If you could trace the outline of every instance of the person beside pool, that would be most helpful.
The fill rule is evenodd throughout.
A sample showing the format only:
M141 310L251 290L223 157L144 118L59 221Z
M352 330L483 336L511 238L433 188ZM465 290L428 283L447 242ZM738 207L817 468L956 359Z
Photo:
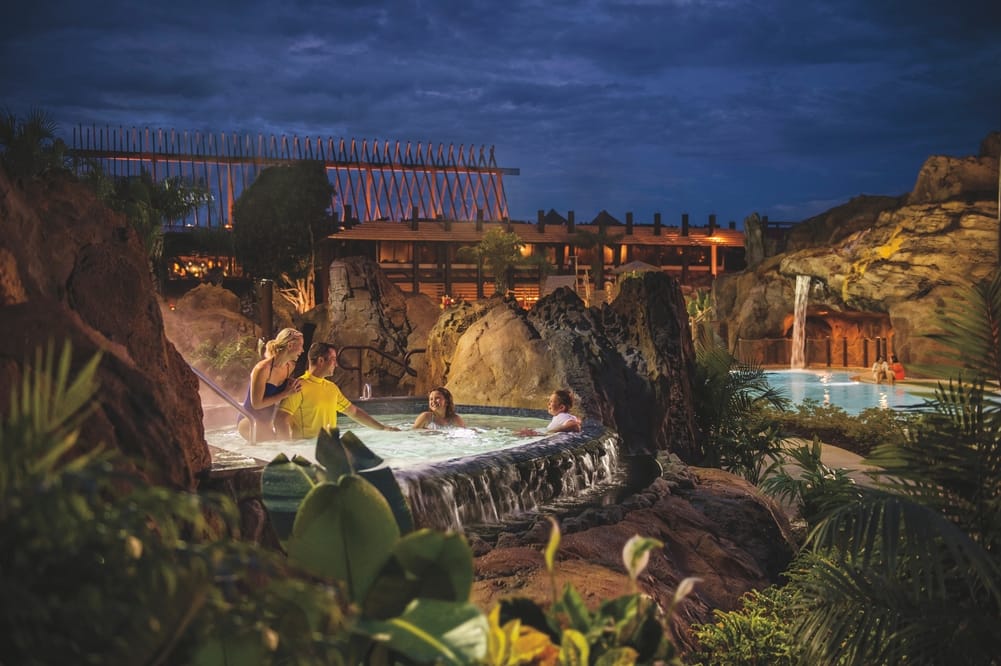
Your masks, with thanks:
M882 383L883 379L892 382L892 375L889 366L882 356L878 356L872 368L872 372L874 380L877 384Z
M543 434L551 434L566 432L581 432L581 423L578 417L570 413L573 403L573 396L569 390L560 389L553 392L548 399L547 408L548 413L553 417L544 433L540 433L532 429L524 429L517 433L523 436L533 436Z
M322 428L333 429L337 427L337 414L342 413L364 425L377 430L400 430L381 423L348 400L335 383L327 379L337 367L337 351L333 345L323 342L312 343L307 353L309 368L300 378L300 390L283 399L278 407L274 422L277 436L284 439L311 439L317 437Z
M906 375L904 366L900 362L895 354L891 356L892 361L891 366L891 377L893 378L894 382L898 380L905 380Z
M448 427L466 427L462 417L456 413L453 397L448 389L444 387L435 387L428 393L428 402L429 410L421 413L415 421L411 429L438 429Z
M275 413L278 405L283 399L299 390L300 381L292 376L296 361L303 352L303 334L294 328L285 328L265 344L264 357L252 369L243 406L253 417L256 424L255 438L259 441L275 438L274 425ZM237 427L239 434L249 441L251 433L250 421L240 412L237 418Z

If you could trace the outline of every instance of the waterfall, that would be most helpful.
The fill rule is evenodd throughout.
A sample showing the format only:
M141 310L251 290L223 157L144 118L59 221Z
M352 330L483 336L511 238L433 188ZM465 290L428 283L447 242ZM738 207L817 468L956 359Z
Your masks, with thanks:
M556 435L523 447L473 456L401 470L394 474L411 507L416 525L444 530L479 524L499 523L550 503L581 498L617 482L619 435L602 426L594 427L586 423L582 433Z
M806 367L805 354L805 328L807 307L811 278L807 275L798 275L796 279L794 310L794 319L790 367L794 369Z

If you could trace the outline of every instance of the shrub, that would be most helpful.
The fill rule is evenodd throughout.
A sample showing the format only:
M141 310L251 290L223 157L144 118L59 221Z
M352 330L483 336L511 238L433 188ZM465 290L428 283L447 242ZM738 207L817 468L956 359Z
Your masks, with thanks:
M711 666L792 666L798 663L801 651L795 636L789 631L791 602L797 593L790 587L772 586L759 591L753 590L742 597L742 608L734 611L714 610L715 623L693 625L693 630L701 649L689 658L692 664Z
M857 416L850 415L837 405L823 405L812 399L807 399L792 410L782 411L765 407L756 414L757 428L777 427L785 437L799 437L810 440L816 438L824 442L864 456L880 444L898 444L903 442L907 427L915 422L916 415L894 410L874 408L866 409Z

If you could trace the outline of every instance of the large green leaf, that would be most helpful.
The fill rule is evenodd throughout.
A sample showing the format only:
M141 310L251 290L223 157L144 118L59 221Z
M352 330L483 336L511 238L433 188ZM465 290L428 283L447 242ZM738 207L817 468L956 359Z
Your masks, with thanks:
M306 459L299 456L289 460L284 454L280 454L266 466L262 474L262 500L268 512L274 531L284 546L291 533L296 514L303 499L321 479L322 472Z
M290 561L317 576L344 581L351 599L357 602L365 599L370 586L390 555L400 535L399 530L386 500L376 488L359 476L349 475L340 478L337 483L329 482L320 483L309 492L299 508L287 546Z
M423 529L409 534L398 542L392 556L388 561L370 590L364 606L364 615L374 618L387 618L400 614L413 599L421 598L463 602L468 600L472 588L473 570L472 553L464 537L456 533L442 533Z
M418 599L411 603L402 615L385 621L360 620L356 629L378 640L393 651L417 663L454 664L466 664L481 663L486 656L489 631L487 619L474 604L422 599Z
M377 487L389 503L401 532L405 534L413 530L414 526L412 513L395 477L382 458L372 451L350 430L341 436L338 429L321 431L317 439L316 458L326 469L330 478L335 479L346 474L358 474Z

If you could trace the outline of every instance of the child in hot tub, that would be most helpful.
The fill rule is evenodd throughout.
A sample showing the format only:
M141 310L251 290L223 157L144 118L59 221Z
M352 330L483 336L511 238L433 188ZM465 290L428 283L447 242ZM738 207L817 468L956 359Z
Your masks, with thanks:
M537 436L541 434L551 434L566 432L581 432L581 422L578 417L570 413L573 403L573 396L569 390L560 389L553 392L548 399L547 408L548 413L553 417L544 433L540 433L532 429L524 429L517 433L523 436Z

